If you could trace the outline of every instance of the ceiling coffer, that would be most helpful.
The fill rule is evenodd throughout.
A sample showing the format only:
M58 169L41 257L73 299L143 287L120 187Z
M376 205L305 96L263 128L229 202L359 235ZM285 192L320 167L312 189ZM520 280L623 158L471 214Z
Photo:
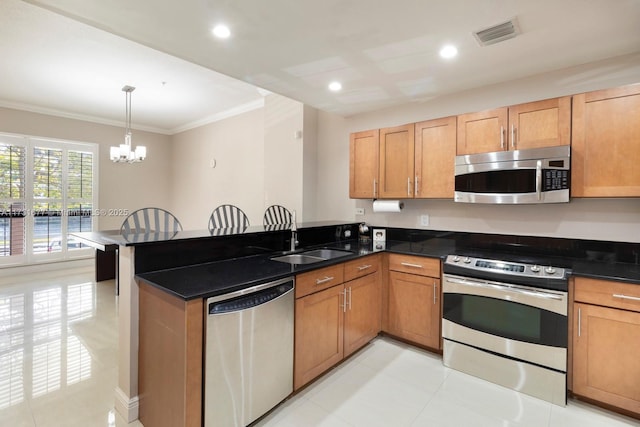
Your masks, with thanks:
M510 20L484 29L473 33L475 38L481 46L485 46L493 44L516 37L520 32L517 18L514 18Z

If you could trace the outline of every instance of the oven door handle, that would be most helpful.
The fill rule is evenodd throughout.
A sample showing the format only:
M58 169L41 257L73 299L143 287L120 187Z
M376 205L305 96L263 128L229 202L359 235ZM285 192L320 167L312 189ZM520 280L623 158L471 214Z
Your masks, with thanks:
M446 277L446 281L457 284L505 291L523 294L529 296L545 299L559 300L563 300L564 296L559 295L542 291L537 291L529 289L524 289L514 285L502 285L480 281L476 281L468 279L459 279L450 277Z

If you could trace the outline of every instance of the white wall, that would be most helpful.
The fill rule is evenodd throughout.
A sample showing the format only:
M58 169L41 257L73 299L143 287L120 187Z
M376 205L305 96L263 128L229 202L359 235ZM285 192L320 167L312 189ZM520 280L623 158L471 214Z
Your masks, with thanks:
M124 139L124 128L98 124L84 121L4 108L0 108L0 132L12 133L51 138L95 143L99 144L99 208L104 209L126 209L130 211L147 206L170 207L169 191L170 183L169 168L170 136L133 130L133 145L146 145L148 158L144 162L136 164L115 164L109 160L109 146L121 144ZM119 216L96 217L100 229L118 229L125 217Z
M569 204L524 206L468 205L445 200L408 200L404 212L396 214L372 214L371 200L352 200L348 198L349 173L348 169L349 135L352 132L398 125L549 98L640 82L640 54L634 54L481 88L450 96L445 96L423 103L409 104L386 110L344 118L328 113L320 113L318 131L318 183L318 218L323 219L338 219L361 220L374 225L418 228L418 216L423 213L431 215L428 229L583 238L587 239L640 242L640 198L620 199L573 199ZM365 207L365 216L355 216L355 207Z
M184 229L207 229L209 218L213 209L222 204L232 204L238 206L247 214L251 225L262 224L264 183L264 153L265 119L264 110L261 108L174 135L171 144L171 169L166 172L172 177L168 190L171 196L171 209L181 222ZM214 169L210 166L213 160L217 163Z
M263 203L262 211L270 205L282 205L291 211L296 210L298 222L303 220L303 205L302 201L303 189L303 150L305 134L304 130L303 104L280 95L270 94L265 97L265 107L264 164L264 196L260 199ZM258 224L262 224L262 216L261 216ZM295 134L300 131L300 136Z
M318 110L305 105L303 111L303 156L302 161L303 163L302 216L299 220L310 221L317 221L317 208L318 168L317 155L318 149L317 145L318 137Z

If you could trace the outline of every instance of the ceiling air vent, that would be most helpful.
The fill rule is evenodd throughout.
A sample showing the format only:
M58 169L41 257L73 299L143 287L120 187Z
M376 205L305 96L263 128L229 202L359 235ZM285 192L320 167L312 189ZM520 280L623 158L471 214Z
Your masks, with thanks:
M516 37L520 33L518 23L516 17L506 22L481 30L473 33L475 37L481 46L485 46L493 44Z

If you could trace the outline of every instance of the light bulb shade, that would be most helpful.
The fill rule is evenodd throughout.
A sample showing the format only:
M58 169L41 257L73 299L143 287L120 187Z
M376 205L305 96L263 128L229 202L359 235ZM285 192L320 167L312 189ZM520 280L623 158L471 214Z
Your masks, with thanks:
M135 158L140 161L145 159L146 157L146 146L137 146L135 149Z
M128 158L131 152L130 145L126 144L121 144L119 145L120 157L124 158Z
M110 149L110 159L113 161L117 161L119 158L120 152L119 147L113 146L111 146Z

